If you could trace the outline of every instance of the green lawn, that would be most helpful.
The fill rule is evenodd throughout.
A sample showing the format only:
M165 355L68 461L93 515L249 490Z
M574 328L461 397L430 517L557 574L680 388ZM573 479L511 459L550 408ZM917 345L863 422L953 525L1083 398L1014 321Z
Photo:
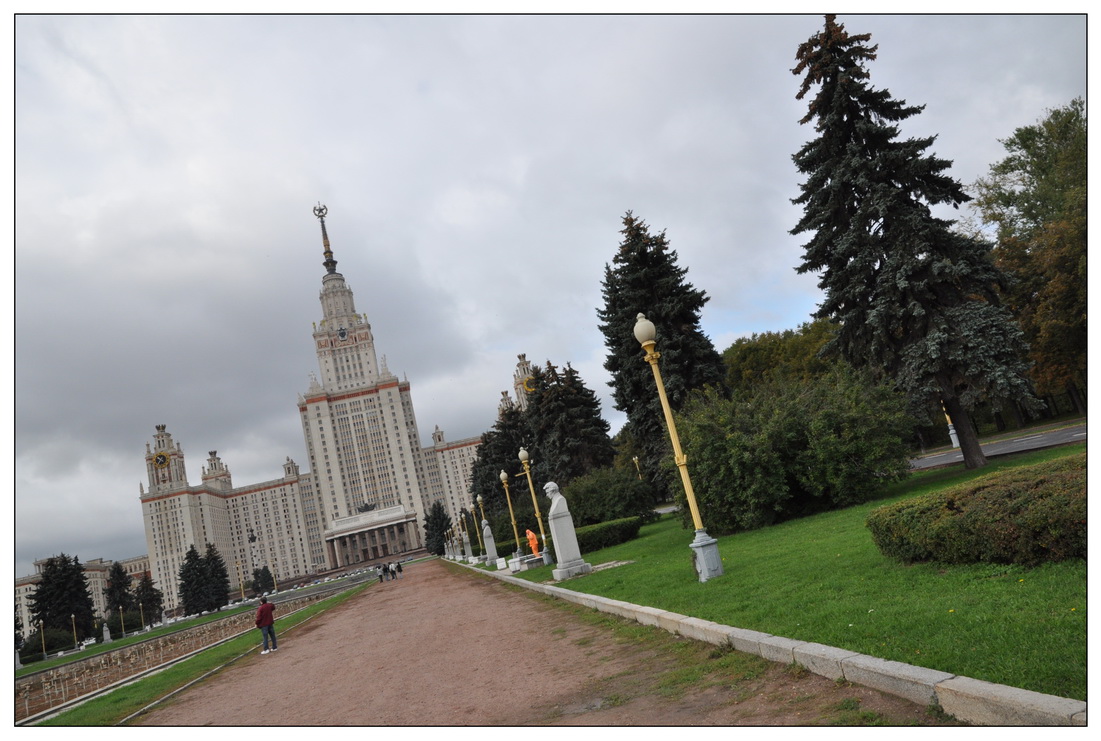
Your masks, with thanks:
M126 685L35 725L42 726L95 726L116 725L155 701L181 688L207 673L215 671L258 648L258 636L250 631L242 635L198 653L167 669ZM376 582L368 581L284 616L279 621L280 635L373 586Z
M996 460L976 473L955 467L916 474L879 501L718 539L725 575L700 584L691 565L690 535L673 516L644 527L638 540L584 556L593 565L620 560L634 562L561 583L567 589L647 605L732 626L839 647L878 657L1064 697L1086 700L1086 563L1080 560L1031 568L987 564L959 566L932 564L903 565L885 558L877 551L863 522L874 507L1009 467L1085 452L1083 443ZM550 579L550 566L522 573L521 577L537 581Z

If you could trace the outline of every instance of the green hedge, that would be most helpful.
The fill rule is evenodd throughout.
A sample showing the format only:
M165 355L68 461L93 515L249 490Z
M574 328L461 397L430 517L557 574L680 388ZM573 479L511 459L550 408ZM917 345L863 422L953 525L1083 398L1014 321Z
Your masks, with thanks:
M870 514L866 523L876 545L885 556L904 562L932 561L957 564L985 562L1030 565L1086 556L1086 457L1084 453L1054 461L992 474L963 485L875 509Z
M646 518L640 516L619 519L578 528L575 529L579 548L582 555L637 538ZM516 549L516 545L513 539L495 544L499 557L510 558ZM523 540L524 553L528 554L530 550L526 540ZM547 533L553 550L553 539Z

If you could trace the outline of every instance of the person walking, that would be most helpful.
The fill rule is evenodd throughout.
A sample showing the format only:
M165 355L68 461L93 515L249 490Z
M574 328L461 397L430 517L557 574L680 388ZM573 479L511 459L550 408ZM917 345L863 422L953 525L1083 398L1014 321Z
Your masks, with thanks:
M397 561L396 566L396 571L398 578L401 578L403 569L401 563Z
M384 580L384 569L382 565L376 565L376 569L378 578L380 585Z
M391 561L389 565L390 579L394 580L397 578L395 564Z
M261 603L257 610L255 622L256 626L261 630L263 641L263 649L260 654L269 654L269 637L270 639L271 651L276 651L277 647L276 636L274 630L274 605L268 602L267 597L261 597Z

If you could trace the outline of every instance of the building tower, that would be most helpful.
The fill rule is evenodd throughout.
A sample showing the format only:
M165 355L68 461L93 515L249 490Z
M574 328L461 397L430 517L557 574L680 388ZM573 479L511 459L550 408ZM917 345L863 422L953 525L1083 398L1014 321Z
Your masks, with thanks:
M335 568L365 561L388 560L396 554L421 549L423 540L417 514L426 510L425 454L422 450L408 381L399 381L377 357L371 327L365 315L356 312L352 290L336 267L325 224L327 208L320 204L313 210L320 223L325 267L320 295L322 319L314 325L313 338L321 376L312 378L309 389L299 396L298 405L313 483L312 497L302 505L313 559Z

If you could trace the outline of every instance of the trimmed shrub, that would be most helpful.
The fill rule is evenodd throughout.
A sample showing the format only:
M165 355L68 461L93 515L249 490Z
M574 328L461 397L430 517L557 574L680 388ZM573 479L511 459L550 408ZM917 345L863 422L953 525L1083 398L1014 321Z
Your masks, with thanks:
M1084 453L1055 461L994 473L963 485L872 510L866 522L874 542L883 555L906 563L929 561L958 564L984 562L1028 565L1086 557L1086 457Z
M574 529L577 537L579 549L583 555L604 548L616 545L637 538L646 518L640 517L630 517ZM495 544L499 556L509 558L516 549L515 540L510 539ZM548 538L553 552L554 543L548 530ZM523 543L525 554L528 550L526 539Z
M578 528L576 532L579 548L582 554L588 553L630 541L638 537L641 527L644 523L644 517L630 517Z

